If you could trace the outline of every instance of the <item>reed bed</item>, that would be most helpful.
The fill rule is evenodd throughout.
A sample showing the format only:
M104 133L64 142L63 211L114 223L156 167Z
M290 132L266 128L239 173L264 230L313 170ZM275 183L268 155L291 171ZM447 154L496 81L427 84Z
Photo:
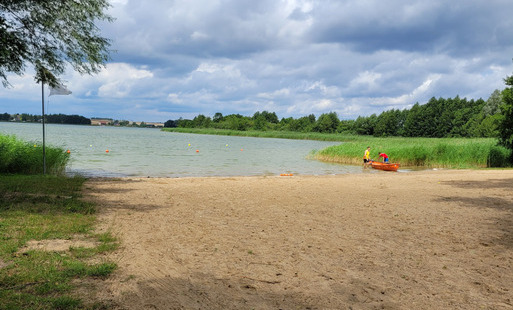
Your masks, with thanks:
M43 172L43 149L42 144L36 143L32 143L20 140L14 136L0 135L0 173L39 174ZM62 174L64 171L69 159L69 155L63 149L52 147L46 147L46 170L48 174Z
M467 139L463 138L408 138L396 137L378 138L362 136L357 140L326 148L316 153L314 157L320 160L352 164L362 164L363 154L367 146L371 146L371 158L377 161L379 152L384 152L389 156L391 162L398 162L407 167L452 168L471 168L494 167L504 167L508 165L508 157L510 153L507 149L497 146L496 139L482 138Z

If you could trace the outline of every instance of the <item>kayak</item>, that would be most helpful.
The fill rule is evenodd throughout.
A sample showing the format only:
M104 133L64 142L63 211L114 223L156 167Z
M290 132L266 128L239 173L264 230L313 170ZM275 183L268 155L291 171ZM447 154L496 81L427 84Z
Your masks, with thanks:
M397 171L400 165L399 163L385 163L372 161L371 164L372 168L377 169L388 171Z

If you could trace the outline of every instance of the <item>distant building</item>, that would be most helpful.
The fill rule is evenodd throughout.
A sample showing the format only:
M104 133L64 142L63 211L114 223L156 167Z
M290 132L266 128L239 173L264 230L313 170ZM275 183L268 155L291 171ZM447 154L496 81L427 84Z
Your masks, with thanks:
M107 119L91 118L91 125L101 126L112 125L113 121L113 119Z
M164 123L156 122L136 122L132 123L135 124L137 126L141 126L142 123L145 127L156 128L162 128L164 127Z
M164 127L164 123L156 122L149 122L151 123L146 123L147 126L161 128L161 127L163 128Z

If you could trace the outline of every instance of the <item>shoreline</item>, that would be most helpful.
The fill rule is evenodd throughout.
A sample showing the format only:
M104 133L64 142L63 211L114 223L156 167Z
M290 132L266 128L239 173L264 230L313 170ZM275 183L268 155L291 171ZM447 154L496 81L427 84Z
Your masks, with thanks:
M513 171L513 168L489 168L485 167L475 168L464 168L460 169L452 168L427 167L419 166L409 166L403 168L399 167L398 171L385 171L369 167L364 169L363 167L361 172L351 172L327 174L311 174L285 173L288 175L281 175L281 173L246 175L216 175L194 176L187 175L179 176L168 176L118 175L109 176L93 175L86 175L71 171L66 173L66 176L72 177L75 176L82 176L88 179L103 179L107 180L126 179L186 179L217 178L246 178L293 177L331 177L351 175L374 174L405 174L423 172L431 172L470 171ZM361 165L349 165L353 167L361 167Z

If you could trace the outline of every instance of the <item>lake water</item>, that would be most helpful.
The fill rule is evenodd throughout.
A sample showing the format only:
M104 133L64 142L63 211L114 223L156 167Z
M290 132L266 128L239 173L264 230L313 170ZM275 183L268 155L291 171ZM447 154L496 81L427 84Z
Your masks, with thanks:
M86 176L102 176L106 177L119 176L185 177L278 175L284 173L303 175L325 175L351 173L362 173L362 167L321 162L308 157L312 152L339 143L315 141L261 138L188 134L165 132L155 129L119 127L103 127L48 124L46 128L46 145L69 149L71 158L67 170L69 174L79 173ZM42 125L33 123L16 123L0 122L0 134L14 135L23 140L34 142L42 142Z

